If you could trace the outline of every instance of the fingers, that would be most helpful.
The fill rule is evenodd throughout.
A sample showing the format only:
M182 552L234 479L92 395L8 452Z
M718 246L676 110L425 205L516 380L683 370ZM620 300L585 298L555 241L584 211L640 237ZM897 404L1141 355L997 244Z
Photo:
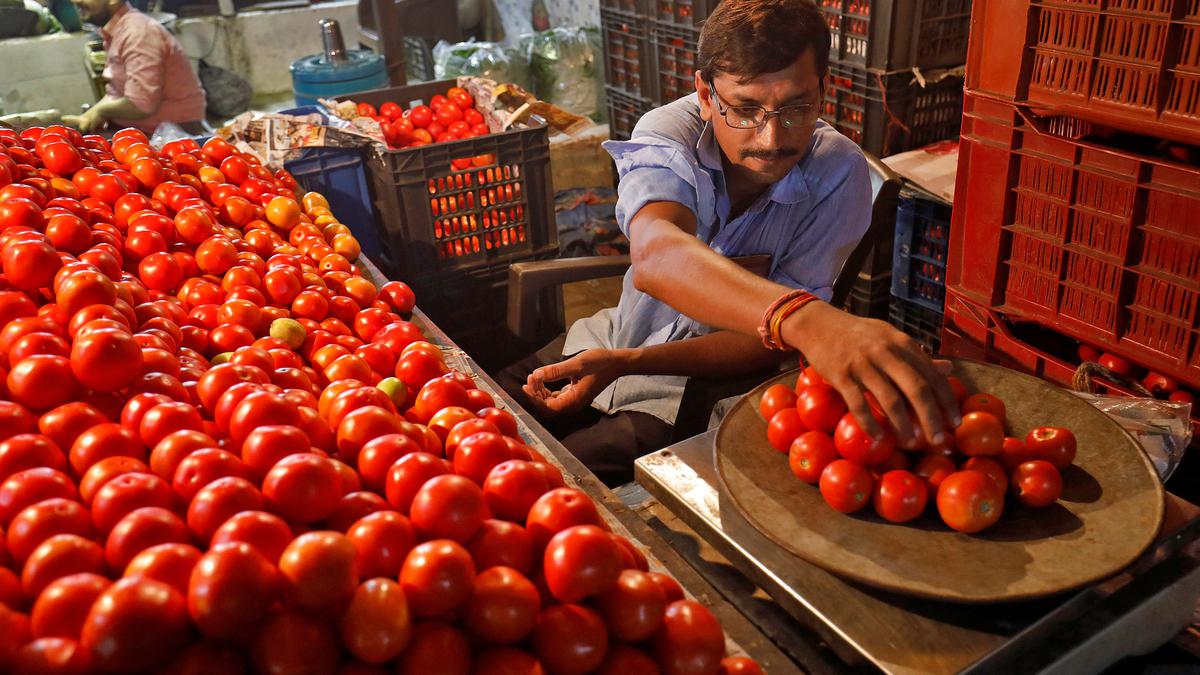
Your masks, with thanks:
M868 403L864 395L864 390L856 380L850 378L836 386L849 410L855 417L863 431L874 438L881 438L882 430L872 414Z
M958 426L961 422L957 401L942 370L922 352L914 347L914 349L901 351L901 355L915 372L916 377L908 387L903 387L928 439L936 446L944 442L947 430Z
M897 442L901 447L910 448L916 441L912 427L912 422L908 415L905 397L897 388L889 376L900 363L875 364L876 368L862 374L860 380L874 396L895 433Z

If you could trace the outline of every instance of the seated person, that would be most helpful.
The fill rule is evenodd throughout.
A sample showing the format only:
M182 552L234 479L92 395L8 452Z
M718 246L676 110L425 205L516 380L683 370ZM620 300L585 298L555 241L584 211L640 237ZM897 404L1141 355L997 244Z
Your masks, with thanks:
M107 83L105 96L82 115L63 117L64 123L74 126L85 133L97 130L107 123L122 127L135 127L150 135L161 122L175 122L191 133L200 133L205 116L206 96L179 41L157 21L133 8L124 0L74 0L82 19L99 26L107 56L104 74Z
M687 376L723 377L762 371L781 363L787 349L796 349L838 390L869 433L879 433L864 392L874 393L904 446L916 442L907 407L911 406L929 439L945 433L959 414L943 372L948 364L935 365L910 338L884 322L856 317L826 304L841 267L869 226L872 196L867 164L858 146L818 119L828 75L829 29L812 0L724 0L703 24L693 94L645 114L627 142L607 142L620 176L616 220L630 240L632 265L625 277L619 306L575 323L564 337L501 373L498 380L603 481L613 486L631 480L633 459L668 445ZM771 267L765 280L738 266L731 257L769 254ZM562 379L570 382L556 391L546 385Z

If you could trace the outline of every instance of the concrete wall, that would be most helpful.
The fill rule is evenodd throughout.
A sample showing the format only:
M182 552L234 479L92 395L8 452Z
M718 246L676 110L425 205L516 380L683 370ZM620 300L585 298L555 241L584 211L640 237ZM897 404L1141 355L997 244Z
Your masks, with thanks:
M189 57L203 58L212 65L230 69L249 79L254 89L256 102L274 101L291 94L290 64L299 57L320 52L322 47L317 22L324 17L339 20L347 47L355 47L357 38L357 0L338 0L313 7L242 13L234 17L214 17L192 18L176 22L176 31Z
M255 90L255 103L273 102L290 95L291 85L289 66L294 59L322 50L317 20L330 17L340 21L348 48L356 45L357 27L356 0L339 0L312 7L242 13L233 17L206 17L177 20L172 27L188 55L194 59L203 58L212 65L228 68L248 78ZM74 33L5 40L0 40L0 96L5 114L51 108L67 113L77 112L82 104L96 101L84 63L87 34Z
M0 40L0 104L6 114L56 108L66 114L78 113L81 104L95 102L91 83L84 65L87 36L81 33L74 33L4 40Z

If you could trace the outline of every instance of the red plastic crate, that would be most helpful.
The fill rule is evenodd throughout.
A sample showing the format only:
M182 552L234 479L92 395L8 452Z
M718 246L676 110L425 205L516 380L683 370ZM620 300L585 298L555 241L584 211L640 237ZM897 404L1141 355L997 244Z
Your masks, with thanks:
M1067 114L1120 129L1191 143L1200 143L1200 0L975 0L967 62L967 88Z
M1074 389L1074 377L1079 364L1073 359L1067 359L1016 335L1004 316L950 292L947 296L945 319L941 333L940 354L973 359L1000 365L1033 375L1069 389ZM1100 395L1137 397L1142 395L1131 389L1103 379L1092 378L1093 389ZM1193 408L1193 436L1200 436L1200 420L1194 415L1197 409Z
M664 104L674 101L695 91L694 76L697 66L697 48L700 30L696 28L659 21L655 21L652 30L652 41L655 52L655 66L658 70L657 97L654 101Z
M1200 385L1200 240L1200 169L1158 160L1080 140L1089 129L1069 119L1046 120L1007 102L967 93L948 258L947 285L978 304L1021 319L1032 320L1196 386Z

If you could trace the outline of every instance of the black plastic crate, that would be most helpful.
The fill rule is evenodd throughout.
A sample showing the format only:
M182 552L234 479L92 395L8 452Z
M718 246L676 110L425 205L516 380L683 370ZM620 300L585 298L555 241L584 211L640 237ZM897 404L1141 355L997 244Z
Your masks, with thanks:
M961 125L963 98L962 78L948 77L923 87L916 83L911 72L886 73L831 61L830 87L825 96L822 117L846 136L877 157L882 157L958 136Z
M625 140L629 139L633 129L639 119L654 106L649 101L643 98L631 95L614 87L606 87L608 105L610 132L610 138L618 140Z
M895 327L910 336L931 354L937 354L940 348L942 327L944 315L928 308L897 297L893 297L888 313L888 321Z
M655 66L658 72L657 102L666 104L695 91L694 76L697 66L697 47L700 32L698 28L658 21L654 21L652 39L654 46Z
M547 128L541 126L444 143L373 153L368 162L381 229L381 251L402 278L411 279L462 268L481 269L500 263L529 259L534 253L557 247ZM357 93L341 97L378 106L389 100L406 106L415 101L425 102L455 85L454 79Z
M654 49L650 39L650 24L643 15L609 8L600 8L601 25L605 59L605 76L607 85L618 89L627 94L649 100L657 100L657 80L655 76Z
M691 27L700 27L719 3L719 0L650 0L652 7L651 17L658 21Z
M970 24L971 0L819 0L819 6L831 29L831 59L861 67L889 70L956 67L965 63Z
M436 39L416 36L403 36L406 73L410 81L430 81L434 79L434 61L432 53L432 45L436 43Z
M508 262L474 270L458 269L441 275L418 277L406 281L414 289L419 307L466 352L488 372L495 372L515 362L541 346L525 344L506 330ZM556 334L563 331L561 289L557 287L546 291L538 299L539 334ZM552 259L557 257L557 249L547 249L531 255L528 260Z
M946 263L950 228L951 206L906 190L901 194L897 210L892 261L892 295L936 312L944 312Z
M627 13L636 14L647 18L652 10L654 0L601 0L599 4L601 11L608 10L616 10Z
M843 308L853 315L880 319L886 319L888 315L888 308L891 302L890 285L891 287L890 272L874 276L861 274L852 287Z

